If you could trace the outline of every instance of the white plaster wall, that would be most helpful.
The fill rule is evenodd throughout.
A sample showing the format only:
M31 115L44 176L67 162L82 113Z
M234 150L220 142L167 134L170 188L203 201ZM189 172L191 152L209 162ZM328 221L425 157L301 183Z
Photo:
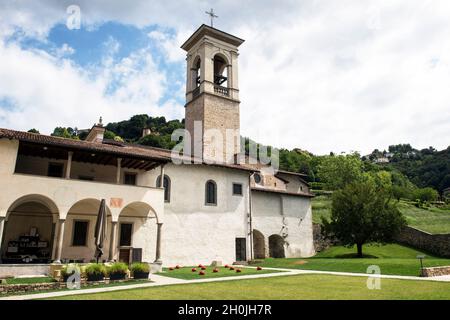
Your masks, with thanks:
M156 252L156 241L157 231L156 218L152 217L148 218L130 217L123 216L119 218L119 223L133 223L132 232L133 230L131 245L134 248L142 248L142 261L151 263L155 260ZM120 230L120 225L117 225L117 232L116 239L117 249L115 259L118 259L118 253L120 248L119 244Z
M165 173L171 180L171 196L170 203L165 203L165 220L162 232L162 258L164 265L171 265L180 264L184 265L209 264L214 260L218 259L225 263L231 263L236 260L235 251L235 237L245 237L249 246L247 221L248 199L248 173L239 171L207 166L187 165L179 166L170 164L166 166ZM205 183L212 178L217 184L217 206L211 206L205 205ZM243 183L243 196L232 196L232 182ZM159 170L152 170L154 182L159 174ZM246 256L249 257L249 249Z
M301 181L298 176L280 173L278 173L279 176L288 181L290 182L286 184L286 191L291 192L309 192L309 188L307 184Z
M314 252L312 229L312 215L310 199L305 197L291 196L265 192L254 191L252 194L252 228L258 230L264 235L266 247L268 247L268 236L275 234L282 236L287 233L285 248L285 253L286 257L305 257L312 256Z

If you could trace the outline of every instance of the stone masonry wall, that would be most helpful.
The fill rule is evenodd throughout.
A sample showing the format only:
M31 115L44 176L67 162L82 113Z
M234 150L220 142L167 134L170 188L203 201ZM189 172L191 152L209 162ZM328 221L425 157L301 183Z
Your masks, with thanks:
M322 233L322 229L320 224L314 223L313 226L313 235L314 247L316 252L320 252L327 249L332 246L338 244L338 239L332 237L326 236L326 235Z
M406 226L397 237L397 242L411 246L431 253L438 256L445 257L450 257L450 234L431 234L408 226Z
M441 267L434 267L424 268L423 271L423 276L427 277L442 276L446 275L450 275L450 266L445 266Z

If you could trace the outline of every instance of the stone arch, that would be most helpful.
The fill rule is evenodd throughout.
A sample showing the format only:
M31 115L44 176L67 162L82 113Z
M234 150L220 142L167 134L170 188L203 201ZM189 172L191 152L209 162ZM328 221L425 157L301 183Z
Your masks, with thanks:
M21 197L15 200L10 206L7 211L6 218L7 221L9 216L9 215L14 209L23 204L29 202L39 203L40 204L47 207L55 217L56 220L59 216L59 211L58 207L54 201L46 196L39 194L30 194Z
M101 201L100 199L90 198L87 198L79 200L72 205L68 211L68 215L71 214L97 214L100 206ZM106 205L107 217L111 216L111 211L108 206L109 205Z
M131 217L152 218L153 216L156 220L156 222L160 222L158 216L156 212L148 203L140 201L136 201L134 202L128 203L120 212L119 217L126 217L124 216Z
M266 258L265 249L265 239L263 234L259 231L255 229L253 231L253 242L254 258L257 259L262 259Z
M68 211L65 221L64 226L62 249L62 254L61 258L64 260L71 261L89 262L95 259L95 251L96 249L94 236L95 232L95 226L97 221L97 217L100 206L101 200L94 198L85 198L79 200L73 204ZM105 260L108 258L109 238L109 234L111 229L112 219L112 214L110 208L106 204L107 220L107 235L104 245L105 250L101 260ZM80 240L79 236L80 234L85 235L81 244Z
M274 234L270 236L269 237L269 256L275 258L285 258L284 241L284 240L280 235Z
M128 204L120 211L117 228L116 241L118 252L117 257L119 261L130 263L131 256L140 256L140 260L145 261L150 261L156 254L156 249L158 233L160 232L160 219L152 206L145 202L141 201L136 201Z
M47 197L39 194L31 194L19 198L12 203L7 211L2 243L0 242L2 261L8 263L19 263L23 262L40 263L45 263L51 260L54 243L55 233L55 223L58 219L59 215L59 211L57 206L54 201ZM21 241L25 241L25 237L30 242L30 246L25 249L19 245ZM17 250L12 249L17 243Z

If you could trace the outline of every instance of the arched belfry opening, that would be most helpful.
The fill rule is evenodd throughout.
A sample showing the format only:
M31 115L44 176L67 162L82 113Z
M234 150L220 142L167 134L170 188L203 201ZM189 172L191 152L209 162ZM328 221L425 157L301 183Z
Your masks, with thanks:
M214 57L214 84L219 86L226 87L228 86L228 64L226 60L222 55L216 54Z
M192 75L193 87L194 89L199 87L201 83L201 61L200 57L197 57L194 61L192 69Z

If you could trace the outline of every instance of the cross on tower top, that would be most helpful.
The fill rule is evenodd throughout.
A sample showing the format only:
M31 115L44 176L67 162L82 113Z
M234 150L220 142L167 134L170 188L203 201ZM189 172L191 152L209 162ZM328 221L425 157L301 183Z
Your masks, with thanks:
M217 14L216 16L213 9L212 7L211 10L209 12L207 11L204 12L209 15L211 20L211 27L213 27L213 20L214 18L218 18Z

